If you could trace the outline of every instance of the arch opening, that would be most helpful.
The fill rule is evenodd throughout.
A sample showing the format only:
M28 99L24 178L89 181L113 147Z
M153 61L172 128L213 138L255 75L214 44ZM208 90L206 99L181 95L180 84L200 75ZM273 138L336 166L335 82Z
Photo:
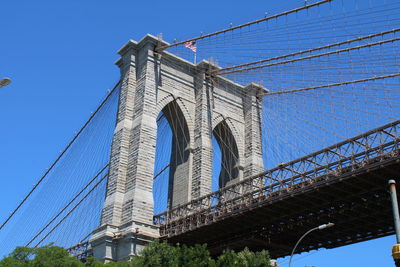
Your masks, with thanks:
M155 215L168 209L187 202L189 193L190 151L190 136L188 127L183 113L176 101L172 101L163 108L157 118L157 129L156 150L153 187L154 211Z
M224 120L215 127L213 131L213 174L212 187L213 191L217 190L230 184L234 180L238 179L240 175L239 164L239 156L237 144L231 130L225 120Z

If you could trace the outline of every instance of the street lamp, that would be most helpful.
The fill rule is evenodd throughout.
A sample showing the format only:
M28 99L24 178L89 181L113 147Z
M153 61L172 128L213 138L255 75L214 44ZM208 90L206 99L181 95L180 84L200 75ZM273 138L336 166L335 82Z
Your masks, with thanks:
M292 258L295 251L297 247L298 246L302 239L310 233L316 230L321 230L334 226L334 223L326 223L328 224L323 224L317 227L313 228L309 230L304 234L301 237L297 242L292 251L291 254L288 267L292 266L291 265Z
M2 78L4 79L0 80L0 88L5 86L11 83L11 79L10 79L6 77L7 78Z

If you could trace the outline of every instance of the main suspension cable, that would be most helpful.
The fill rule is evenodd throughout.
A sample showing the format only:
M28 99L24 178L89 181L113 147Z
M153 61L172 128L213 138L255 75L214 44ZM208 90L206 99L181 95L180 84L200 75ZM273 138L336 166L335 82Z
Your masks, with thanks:
M46 171L39 180L22 200L18 205L11 213L7 218L2 224L0 227L0 230L4 227L21 207L37 188L47 176L53 168L59 161L72 145L84 130L89 124L98 112L107 101L118 86L120 85L121 81L118 81L116 85L109 92L104 99L97 108L91 115L89 118L75 135L72 139L63 150L52 164Z
M224 33L232 31L246 27L266 21L284 16L314 7L333 1L334 0L323 0L318 2L300 7L290 10L277 14L260 19L233 27L225 29L212 33L197 37L178 42L171 44L167 45L163 45L155 49L159 52L160 52L168 48L177 46L191 41L195 41L207 38Z
M299 61L311 59L334 54L338 54L344 52L348 52L354 50L376 46L392 42L395 42L400 40L400 38L392 38L394 39L390 39L382 41L357 46L328 52L299 58L277 62L247 68L239 69L228 71L220 71L216 74L223 75L252 70L269 67L279 65L296 62Z
M357 83L382 79L391 78L400 76L400 73L394 73L396 74L384 75L385 76L372 77L358 80L348 81L337 83L329 84L318 86L311 87L284 91L269 93L261 94L258 96L267 96L285 94L305 91L318 89L332 87Z
M236 69L253 65L255 65L263 63L270 61L276 60L299 55L309 53L320 50L331 48L333 47L360 41L367 39L368 39L393 33L400 31L400 28L395 28L397 29L394 29L365 36L359 37L353 39L335 43L322 46L315 48L305 50L292 53L284 55L256 61L238 65L224 68L217 70L212 71L215 72L225 72L229 70Z
M35 248L39 246L57 227L76 209L94 190L95 189L99 186L104 179L108 177L108 173L107 173L92 187L90 191L89 190L78 203L62 218L47 234L34 246Z
M42 233L70 206L92 183L99 177L101 173L103 173L105 169L110 165L108 164L106 164L87 184L67 203L68 204L63 207L50 221L25 245L27 247Z

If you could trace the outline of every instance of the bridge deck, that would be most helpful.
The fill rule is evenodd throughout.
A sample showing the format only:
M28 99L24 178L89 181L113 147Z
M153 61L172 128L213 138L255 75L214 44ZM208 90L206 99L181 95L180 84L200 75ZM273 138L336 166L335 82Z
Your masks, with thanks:
M247 246L252 250L268 249L273 257L287 256L298 238L307 230L323 223L334 222L335 227L322 231L315 232L302 242L299 251L306 251L323 247L331 248L393 234L393 227L387 181L391 178L396 178L400 170L400 151L398 145L399 120L395 122L297 160L282 165L274 169L198 199L159 215L155 216L155 222L159 224L162 237L167 240L186 244L207 243L212 253L217 254L226 248L241 249Z

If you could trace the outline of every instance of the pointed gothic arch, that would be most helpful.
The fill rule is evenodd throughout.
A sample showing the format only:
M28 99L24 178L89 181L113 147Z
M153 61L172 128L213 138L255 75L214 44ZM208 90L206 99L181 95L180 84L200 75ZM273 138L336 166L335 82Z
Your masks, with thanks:
M213 161L216 163L220 163L220 171L218 179L218 184L219 188L225 187L227 185L232 181L236 180L240 178L240 167L239 152L237 143L233 133L231 129L226 120L221 120L213 129L213 134L218 144L221 154L221 158Z
M170 146L170 150L166 149L170 152L169 159L169 172L168 178L167 203L168 208L174 207L180 204L187 202L189 197L189 174L191 166L190 159L190 139L191 141L190 133L186 118L176 99L172 98L172 100L159 106L162 107L157 120L166 120L170 128L172 140L166 140L163 142L158 142L157 146L161 145ZM155 205L157 205L158 197L154 195ZM167 98L164 100L171 100L171 98ZM161 137L158 135L157 139Z

